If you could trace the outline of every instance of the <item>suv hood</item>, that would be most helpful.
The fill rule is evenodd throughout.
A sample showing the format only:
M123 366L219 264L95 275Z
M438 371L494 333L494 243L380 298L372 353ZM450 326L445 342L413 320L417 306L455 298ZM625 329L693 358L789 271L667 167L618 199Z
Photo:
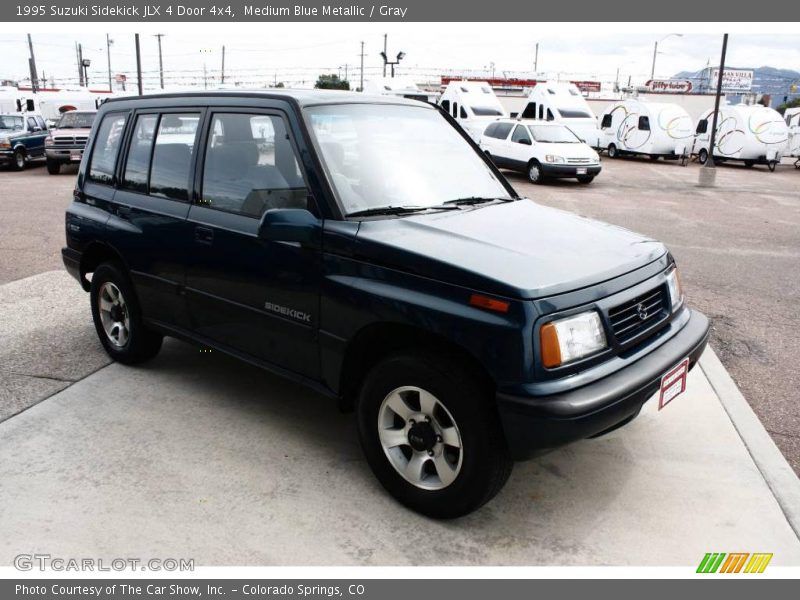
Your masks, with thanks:
M88 136L92 128L65 128L61 129L55 128L50 128L50 135L53 136L59 135L68 136Z
M523 199L514 202L406 217L361 222L356 239L357 255L392 267L477 290L520 299L534 299L562 293L603 282L642 267L664 255L667 250L663 244L621 228L548 207Z

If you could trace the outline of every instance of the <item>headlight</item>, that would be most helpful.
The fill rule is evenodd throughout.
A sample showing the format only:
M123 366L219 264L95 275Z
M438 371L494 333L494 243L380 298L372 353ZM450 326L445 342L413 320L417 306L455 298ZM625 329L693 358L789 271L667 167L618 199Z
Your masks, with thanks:
M46 147L47 146L51 146L55 143L54 142L52 137L48 135L45 139L44 143Z
M677 267L674 267L667 276L667 281L671 302L671 309L673 313L678 309L683 302L684 296L680 283Z
M560 164L565 162L565 159L563 157L555 155L546 155L545 157L545 161L549 163L558 163Z
M8 139L0 139L0 148L10 148L11 146Z
M607 347L606 337L598 313L594 311L589 311L577 315L549 322L540 328L540 347L542 364L548 368L557 367L601 351Z

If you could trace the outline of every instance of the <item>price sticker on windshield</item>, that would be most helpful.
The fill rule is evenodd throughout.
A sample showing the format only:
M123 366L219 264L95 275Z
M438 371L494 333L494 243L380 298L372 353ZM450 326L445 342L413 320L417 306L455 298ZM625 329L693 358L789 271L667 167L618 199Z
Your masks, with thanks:
M689 361L688 356L677 365L671 369L662 377L659 396L659 410L663 409L669 403L686 390L689 367Z

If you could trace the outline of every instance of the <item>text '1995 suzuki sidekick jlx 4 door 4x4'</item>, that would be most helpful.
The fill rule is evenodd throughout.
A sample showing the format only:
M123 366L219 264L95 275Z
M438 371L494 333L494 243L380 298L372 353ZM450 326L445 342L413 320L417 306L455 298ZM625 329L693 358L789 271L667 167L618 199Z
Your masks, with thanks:
M660 391L664 402L685 388L686 374L702 353L708 336L708 319L685 306L673 258L659 241L521 199L489 160L451 118L429 105L409 100L330 91L236 91L109 99L98 112L66 219L65 266L89 293L97 335L115 360L133 364L156 356L164 334L206 345L305 383L356 411L361 445L377 478L401 503L434 517L455 517L479 508L503 487L513 463L541 451L611 430L636 416L645 401Z

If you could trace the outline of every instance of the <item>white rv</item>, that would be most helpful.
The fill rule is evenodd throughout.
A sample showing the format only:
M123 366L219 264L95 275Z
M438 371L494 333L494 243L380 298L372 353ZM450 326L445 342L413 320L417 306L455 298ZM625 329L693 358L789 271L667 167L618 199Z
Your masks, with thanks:
M444 90L440 100L440 106L454 118L475 141L479 142L482 135L487 126L491 122L508 115L489 84L484 81L451 81Z
M418 85L408 78L394 77L396 78L379 78L365 81L362 91L367 94L389 96L393 96L422 101L422 102L435 103L440 94L421 90Z
M796 167L800 168L800 107L785 109L784 118L789 131L789 139L787 147L786 155L798 159L795 163Z
M741 104L720 106L717 121L714 154L715 162L734 161L742 161L747 166L758 164L768 165L773 171L786 151L789 134L789 129L780 114L775 110L759 105L745 105ZM707 158L714 111L711 109L702 114L697 123L693 154L697 154L700 164L706 163Z
M669 158L679 158L690 151L694 135L694 129L692 120L688 113L675 103L646 102L633 98L614 103L607 108L601 118L601 147L607 150L608 155L611 159L623 154L636 155L645 155L654 161L660 157Z
M596 149L600 147L601 134L596 116L579 90L574 84L565 82L546 81L538 84L532 88L521 116L524 119L554 121L567 126L583 141Z

